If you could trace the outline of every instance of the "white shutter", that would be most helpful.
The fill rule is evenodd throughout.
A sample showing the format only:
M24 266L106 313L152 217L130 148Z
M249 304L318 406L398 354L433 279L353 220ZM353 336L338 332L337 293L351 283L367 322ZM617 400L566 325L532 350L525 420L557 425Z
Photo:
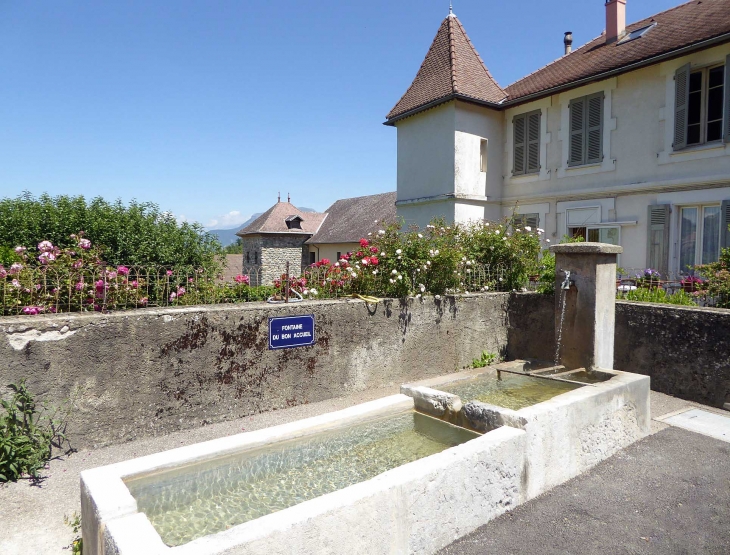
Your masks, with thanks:
M720 249L730 248L730 200L726 200L721 203L720 230Z
M675 114L674 137L674 142L673 146L674 150L680 150L687 146L688 103L689 97L689 87L690 63L676 70L675 77Z
M571 100L569 105L570 133L569 155L568 166L576 166L584 164L585 156L585 97Z
M526 117L527 123L527 150L526 173L532 173L539 172L540 168L540 123L541 113L538 111L530 114Z
M526 153L526 146L527 136L525 126L526 128L526 117L522 115L514 118L513 120L514 142L514 147L513 152L514 160L513 175L522 175L525 173Z
M657 270L665 277L668 273L669 237L670 215L671 208L669 204L664 204L660 205L649 205L648 210L647 235L647 267Z
M586 154L585 163L600 163L603 159L602 145L603 119L603 112L604 96L602 92L587 97L586 101L587 105L586 130Z
M730 54L726 57L726 61L724 71L724 119L723 124L724 142L730 144Z

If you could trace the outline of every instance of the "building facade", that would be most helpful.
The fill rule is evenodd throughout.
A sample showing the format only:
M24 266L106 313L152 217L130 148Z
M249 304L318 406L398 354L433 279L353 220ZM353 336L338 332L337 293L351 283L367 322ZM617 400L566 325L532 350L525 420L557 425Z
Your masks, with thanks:
M652 267L666 274L690 272L693 265L717 260L721 248L730 245L730 0L695 0L626 27L625 23L626 0L610 0L606 5L607 31L574 52L566 33L566 56L503 89L494 81L453 13L444 20L414 82L388 116L386 123L398 128L398 215L421 226L437 215L458 222L481 219L499 219L514 212L543 229L554 242L567 235L624 246L619 264L628 268Z

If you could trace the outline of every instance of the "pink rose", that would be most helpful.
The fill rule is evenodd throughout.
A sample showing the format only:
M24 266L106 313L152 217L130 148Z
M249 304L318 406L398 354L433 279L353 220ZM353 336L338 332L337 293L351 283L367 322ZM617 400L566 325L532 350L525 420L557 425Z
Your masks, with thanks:
M45 252L52 251L54 248L53 244L49 241L41 241L37 246L38 250L42 252Z
M139 284L137 280L133 280L130 284L131 287L135 289L139 287Z
M8 274L8 273L1 264L0 267L0 279L4 279Z
M19 263L13 263L10 268L9 274L14 275L18 275L23 268L23 265Z
M123 275L128 275L129 273L129 268L128 268L125 266L118 266L117 269L118 274Z
M168 270L167 269L166 274L168 277L173 275L173 271L172 270Z
M80 239L79 242L79 247L85 250L89 250L91 247L91 241L87 239Z
M173 291L170 295L169 299L172 303L173 300L177 298L177 294L174 292Z
M240 275L240 274L234 277L234 281L239 284L244 284L248 285L250 282L250 277L247 275Z
M107 277L112 280L116 278L117 276L117 272L115 271L107 271Z
M75 290L77 291L82 291L85 285L83 281L80 281L75 284Z
M144 298L139 299L138 303L143 306L146 306L148 303L148 298L146 297L142 297Z
M16 246L14 250L17 254L21 254L27 250L27 248L22 246Z

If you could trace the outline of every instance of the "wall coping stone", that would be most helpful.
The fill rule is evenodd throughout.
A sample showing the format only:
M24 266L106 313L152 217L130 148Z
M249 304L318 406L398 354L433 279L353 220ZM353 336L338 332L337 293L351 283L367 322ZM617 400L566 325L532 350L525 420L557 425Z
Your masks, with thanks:
M549 247L550 252L557 254L619 254L623 253L623 247L609 244L593 242L583 242L579 243L572 243L556 245L553 245Z

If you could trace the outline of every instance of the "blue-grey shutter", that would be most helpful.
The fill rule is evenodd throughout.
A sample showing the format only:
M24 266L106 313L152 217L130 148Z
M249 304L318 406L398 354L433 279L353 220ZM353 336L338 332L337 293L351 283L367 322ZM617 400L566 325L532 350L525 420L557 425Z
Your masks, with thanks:
M724 200L721 205L721 216L720 223L721 227L720 244L720 249L730 248L730 200Z
M537 111L526 116L527 142L526 173L535 173L540 171L540 124L541 112Z
M569 106L570 132L569 155L568 165L573 166L584 165L585 155L585 97L580 98L571 100Z
M688 107L689 91L690 63L676 70L675 77L675 114L674 137L674 142L673 147L675 151L685 148L687 144Z
M724 121L723 125L724 135L724 142L730 144L730 54L726 58L724 73L725 80L724 81Z
M513 150L514 160L513 175L521 175L525 174L527 138L526 129L526 117L522 115L514 118L513 121L514 146Z
M662 204L660 205L649 205L648 210L647 235L647 267L657 270L665 277L668 273L670 212L672 207L668 204Z
M586 98L586 130L585 134L586 140L586 154L585 163L600 163L603 159L602 143L603 125L603 113L604 95L603 92L591 95Z

